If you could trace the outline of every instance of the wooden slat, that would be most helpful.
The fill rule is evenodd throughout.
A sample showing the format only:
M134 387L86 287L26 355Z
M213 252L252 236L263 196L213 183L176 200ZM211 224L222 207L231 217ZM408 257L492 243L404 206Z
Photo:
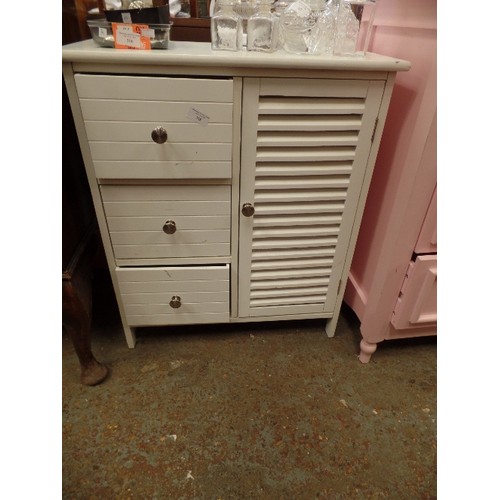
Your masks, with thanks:
M100 161L98 160L93 162L97 178L106 179L227 179L231 178L231 161L151 161Z
M165 222L168 218L168 214L157 217L107 217L108 229L113 232L134 230L137 231L148 231L162 229ZM226 216L207 216L203 215L197 216L175 216L175 222L178 230L182 231L202 228L206 230L219 229L230 229L230 218L229 214Z
M254 281L251 286L251 290L257 290L282 288L294 288L298 286L309 286L313 287L318 286L326 286L330 283L329 275L324 277L303 277L299 279L275 279L271 281Z
M207 116L209 124L218 123L232 124L232 103L211 103L191 101L182 102L154 101L141 100L137 101L93 99L80 99L80 105L85 120L138 121L160 121L165 120L178 123L191 123L188 113L191 109L197 110ZM201 124L199 128L205 128Z
M228 281L213 280L211 281L194 280L190 281L170 281L128 282L120 283L120 290L122 294L145 293L143 294L154 293L173 293L173 291L180 293L188 291L196 290L200 292L210 292L225 291L229 290L229 285Z
M285 305L287 306L297 304L295 305L312 304L321 304L323 306L326 296L323 294L319 295L309 295L311 296L303 295L296 296L276 297L277 298L271 297L250 299L250 307L265 307L270 306Z
M215 292L189 292L177 290L173 287L171 291L163 293L137 293L129 294L121 292L121 296L124 304L128 305L139 304L160 304L167 305L168 309L162 313L168 313L170 308L169 303L173 295L180 296L182 303L189 304L216 302L227 302L229 288L223 291Z
M231 124L210 124L204 127L194 123L174 123L168 122L165 117L162 121L134 122L94 121L86 121L85 126L89 141L114 142L139 142L154 143L151 136L152 131L157 127L163 127L167 133L167 144L182 143L230 143L232 139L232 128Z
M263 201L259 201L257 215L284 215L325 213L339 213L343 211L345 205L344 201L320 202L312 202L305 204L299 204L294 201L290 203L267 203Z
M307 226L312 225L327 224L325 225L339 224L342 220L341 215L337 214L319 215L321 214L310 214L308 215L286 216L282 215L278 216L254 216L254 228L271 227Z
M320 268L302 269L270 271L264 270L252 271L251 274L252 281L255 280L265 280L269 281L279 279L291 279L301 277L317 277L317 276L321 277L330 276L331 270L330 266L325 268Z
M331 267L333 263L333 256L322 258L312 258L308 259L304 258L292 259L280 259L274 260L270 259L266 261L253 261L251 267L252 271L264 270L269 269L273 270L284 269L302 269L316 267L325 267L323 268Z
M161 186L149 185L124 186L120 185L106 185L101 187L102 199L107 202L116 201L161 201L172 200L185 201L189 204L192 201L230 201L230 186L213 185L209 186L181 185L176 186L162 185Z
M320 287L312 287L300 286L293 288L266 290L252 290L250 293L250 298L252 302L255 299L276 298L292 298L291 301L296 300L296 297L300 297L304 298L311 297L319 297L317 296L325 297L328 289L328 285ZM301 302L305 304L305 301Z
M347 146L337 147L305 147L301 146L296 148L288 147L259 147L256 154L256 162L269 161L277 161L281 162L286 161L307 161L311 162L318 161L334 161L353 160L355 156L355 148Z
M116 269L117 278L120 283L133 282L140 282L163 281L167 282L174 281L229 281L229 265L223 266L195 266L173 267L169 266L159 267L152 269L126 269L120 268Z
M141 258L145 259L154 258L195 257L224 256L230 256L230 243L211 243L213 244L171 245L114 245L113 250L117 259L136 259Z
M231 144L219 143L214 144L200 143L177 143L171 144L167 142L163 144L157 144L152 141L148 142L127 143L113 142L102 142L90 141L89 146L93 160L116 160L139 161L143 160L150 161L195 161L199 159L208 160L215 160L230 161L232 150Z
M347 161L341 162L293 162L289 163L285 162L274 162L268 163L260 162L256 164L256 174L258 178L270 176L281 176L281 177L310 175L349 175L352 171L352 162Z
M350 80L336 81L333 85L331 80L291 79L287 79L285 85L283 79L277 78L264 78L260 80L260 87L259 91L261 99L267 96L297 96L306 98L315 97L345 98L349 99L358 98L365 98L368 92L369 82L358 80Z
M266 250L254 249L252 253L252 265L256 264L259 260L263 260L294 259L300 258L323 257L333 257L336 249L332 248L318 247L320 248L307 248L299 249L295 248L285 249L281 248L276 250Z
M230 239L230 230L200 230L187 230L179 227L174 234L166 234L162 229L163 224L155 231L122 231L110 233L111 239L114 246L125 245L163 245L161 244L176 245L204 244L219 243L229 243Z
M220 215L224 216L230 213L230 201L177 201L149 201L141 202L137 201L125 202L104 202L105 211L108 217L113 216L146 216L167 215L170 217L180 215Z
M229 307L226 313L180 313L176 314L136 315L127 315L127 321L129 325L134 327L139 326L155 326L185 324L200 324L221 323L225 323L229 322Z
M335 189L326 190L322 189L317 189L313 191L302 191L298 190L285 192L266 190L255 192L255 201L261 203L283 202L292 203L308 201L309 202L340 200L345 200L348 191L344 189L333 190Z
M320 131L312 132L308 131L288 132L259 132L257 139L257 143L258 147L305 147L348 146L355 146L357 143L357 133L350 130L349 131L337 132L336 133Z
M291 239L269 238L255 241L251 244L253 249L267 249L290 248L290 247L297 248L311 247L326 246L330 247L335 245L337 241L337 237L313 237L311 238L299 238Z
M289 227L285 228L279 227L267 227L255 229L253 233L254 240L258 240L272 238L303 238L315 236L328 236L338 234L339 230L339 226L330 226L314 225L310 227Z
M120 76L75 74L75 80L78 92L80 98L117 99L122 99L170 101L196 101L202 99L206 102L232 102L233 96L233 80L211 79L177 78L141 76Z
M310 189L312 190L316 188L324 189L329 188L343 188L349 186L350 176L348 175L342 175L328 176L315 176L307 177L303 176L283 177L278 176L274 177L267 176L261 179L256 179L255 184L256 190L273 189L281 189L285 190L294 189Z
M183 302L179 309L172 309L168 303L164 304L141 304L125 305L125 311L127 315L155 315L159 314L176 315L181 314L185 315L189 314L212 313L228 313L228 292L225 292L226 300L222 302L189 303Z

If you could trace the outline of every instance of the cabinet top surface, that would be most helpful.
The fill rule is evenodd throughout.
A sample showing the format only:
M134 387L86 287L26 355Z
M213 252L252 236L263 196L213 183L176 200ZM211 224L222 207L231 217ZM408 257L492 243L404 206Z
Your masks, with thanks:
M212 51L210 43L203 42L170 42L169 49L144 51L136 50L124 50L98 47L92 39L62 46L62 58L64 62L104 64L124 64L170 66L189 66L242 69L246 68L277 69L301 69L361 71L406 71L410 69L410 62L403 60L371 53L367 53L365 57L314 56L290 54L281 50L275 53Z

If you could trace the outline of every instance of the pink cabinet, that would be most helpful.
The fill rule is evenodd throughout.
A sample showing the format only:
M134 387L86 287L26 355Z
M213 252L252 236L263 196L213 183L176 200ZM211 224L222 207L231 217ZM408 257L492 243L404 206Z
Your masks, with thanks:
M344 298L359 318L362 337L360 360L367 363L379 343L385 340L437 334L436 296L437 292L437 224L436 125L437 115L436 90L436 0L424 0L417 2L410 0L378 0L370 51L408 60L412 65L410 71L398 74L362 221Z

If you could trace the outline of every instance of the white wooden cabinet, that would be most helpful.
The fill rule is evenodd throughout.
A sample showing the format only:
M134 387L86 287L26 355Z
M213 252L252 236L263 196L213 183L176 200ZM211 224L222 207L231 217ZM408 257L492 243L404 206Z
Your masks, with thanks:
M327 318L327 334L333 336L396 72L410 68L406 61L370 54L365 58L303 57L283 53L263 54L212 52L208 43L173 42L171 51L147 52L96 48L91 40L63 47L63 71L128 346L135 347L134 328L140 326L313 318Z

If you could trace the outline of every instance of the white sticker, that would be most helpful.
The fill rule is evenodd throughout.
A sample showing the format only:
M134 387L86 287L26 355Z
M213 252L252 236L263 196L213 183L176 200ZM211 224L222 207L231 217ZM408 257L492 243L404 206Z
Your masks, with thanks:
M122 22L125 23L132 23L131 15L132 14L123 12L121 15L122 17Z
M133 33L130 26L118 26L116 30L116 43L130 47L141 48L141 35L137 33Z
M149 38L154 39L155 35L155 30L150 28L148 29L141 29L141 35Z
M194 108L190 108L185 116L193 122L205 126L208 124L210 117L198 110Z
M299 17L303 17L303 18L307 17L311 14L311 10L310 6L300 0L299 0L295 2L290 6L290 10L294 11Z
M99 27L99 29L98 33L100 38L106 38L108 34L107 32L107 28L105 28Z

